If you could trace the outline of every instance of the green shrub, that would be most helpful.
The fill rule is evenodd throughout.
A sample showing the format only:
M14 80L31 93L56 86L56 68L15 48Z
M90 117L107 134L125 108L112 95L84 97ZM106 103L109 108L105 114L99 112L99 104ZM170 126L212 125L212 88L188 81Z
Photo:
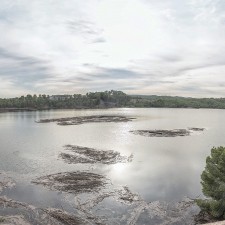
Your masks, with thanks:
M207 199L201 200L200 199L196 200L197 203L201 210L207 212L212 216L216 218L225 218L225 147L219 147L215 148L215 147L211 149L211 156L208 156L206 160L206 165L205 169L202 173L201 177L202 181L201 180L203 194L207 197Z
M0 223L6 222L4 221L6 220L2 217L0 217Z

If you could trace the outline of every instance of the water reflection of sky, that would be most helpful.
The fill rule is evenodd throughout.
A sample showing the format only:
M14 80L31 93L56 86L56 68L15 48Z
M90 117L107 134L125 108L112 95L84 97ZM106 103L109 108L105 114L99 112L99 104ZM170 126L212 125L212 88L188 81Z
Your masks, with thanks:
M225 145L224 137L225 129L222 125L225 121L224 110L162 109L111 109L109 110L64 110L32 112L4 113L0 114L0 140L1 144L0 155L0 170L5 170L21 176L26 175L28 184L32 178L43 175L59 172L79 170L87 170L91 168L92 172L99 172L104 174L111 179L112 183L119 186L126 185L133 191L139 193L142 197L148 201L159 200L178 200L185 196L196 197L201 193L200 180L200 174L204 167L206 157L209 153L212 146ZM86 165L69 165L63 162L58 158L58 154L63 151L63 146L67 144L71 144L107 150L115 150L126 156L134 155L133 162L125 164L105 165L94 165L90 167ZM53 123L42 124L34 123L41 118L73 116L102 115L125 115L138 118L132 122L124 123L102 123L84 124L77 126L59 126ZM136 135L129 132L130 130L141 129L163 129L186 128L189 127L205 127L209 129L202 134L188 137L166 138L149 138Z

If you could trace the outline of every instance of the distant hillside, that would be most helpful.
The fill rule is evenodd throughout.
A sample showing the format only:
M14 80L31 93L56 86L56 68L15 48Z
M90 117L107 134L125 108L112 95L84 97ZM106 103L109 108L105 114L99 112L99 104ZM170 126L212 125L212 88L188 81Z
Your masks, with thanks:
M117 91L111 90L112 91L96 92L90 92L84 95L79 94L69 95L51 95L53 96L45 95L30 95L13 98L5 98L0 99L0 111L7 111L30 110L47 109L69 109L92 108L101 108L124 107L139 107L148 108L152 107L163 108L210 108L225 109L225 98L195 98L177 97L149 95L127 95L121 91Z

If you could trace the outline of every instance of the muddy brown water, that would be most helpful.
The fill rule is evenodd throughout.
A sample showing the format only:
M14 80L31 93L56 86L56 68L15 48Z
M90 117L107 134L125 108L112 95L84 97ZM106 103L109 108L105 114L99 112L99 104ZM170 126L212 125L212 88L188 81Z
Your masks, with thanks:
M205 165L205 159L213 146L225 145L225 127L220 125L225 123L225 111L221 110L197 109L109 109L105 110L57 110L37 112L13 112L0 114L0 139L1 143L0 154L0 171L4 171L18 184L10 190L4 190L2 194L19 201L34 205L38 207L63 209L69 213L79 213L84 219L85 211L74 207L80 202L94 204L90 199L97 199L93 211L97 216L104 216L110 219L109 224L128 224L128 219L135 219L140 210L140 217L136 220L136 224L152 224L161 223L163 219L169 221L170 216L151 219L149 210L143 210L150 207L153 212L152 205L160 206L162 210L169 207L165 204L178 202L186 196L193 198L201 194L200 175ZM44 176L53 174L75 171L87 171L102 175L111 181L112 185L100 191L99 196L86 193L76 196L62 192L48 190L40 185L31 184L31 181ZM64 151L64 146L68 144L103 150L114 150L127 157L133 154L133 162L125 163L116 163L111 165L98 163L94 164L69 164L59 158L59 154ZM88 123L75 126L59 126L55 123L35 123L41 119L87 116L110 115L131 117L136 119L131 121L112 123ZM132 134L130 130L162 130L185 129L190 128L206 128L205 130L190 136L174 137L148 137ZM128 186L132 193L136 193L142 200L129 204L129 201L124 203L117 197L109 195L110 191ZM6 214L5 209L0 209L0 214Z

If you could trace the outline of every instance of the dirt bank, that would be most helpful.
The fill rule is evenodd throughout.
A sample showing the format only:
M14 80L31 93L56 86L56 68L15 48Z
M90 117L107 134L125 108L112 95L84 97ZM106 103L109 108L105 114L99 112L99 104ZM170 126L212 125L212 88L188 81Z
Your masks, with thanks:
M196 224L201 225L199 224L215 225L225 225L225 221L217 221L219 220L215 218L211 215L205 211L200 211L198 215L195 216L195 220Z

